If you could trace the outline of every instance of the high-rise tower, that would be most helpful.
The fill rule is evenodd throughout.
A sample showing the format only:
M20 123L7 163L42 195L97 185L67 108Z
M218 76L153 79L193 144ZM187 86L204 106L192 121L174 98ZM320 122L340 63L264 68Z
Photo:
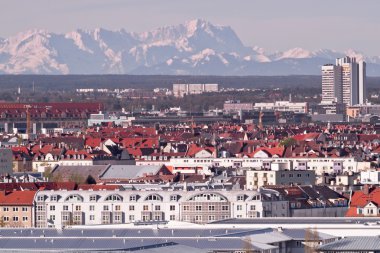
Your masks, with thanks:
M329 103L336 102L345 104L348 106L365 103L366 97L366 65L364 61L356 62L356 58L347 57L336 59L336 65L330 64L322 66L322 103Z

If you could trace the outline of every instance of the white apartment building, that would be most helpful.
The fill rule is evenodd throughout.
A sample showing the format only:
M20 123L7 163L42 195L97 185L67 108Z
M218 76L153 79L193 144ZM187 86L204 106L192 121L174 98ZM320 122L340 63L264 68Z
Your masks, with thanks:
M363 61L356 62L356 58L347 56L345 57L336 59L336 65L329 64L322 66L322 103L330 103L334 102L343 103L349 106L365 103L367 95L366 88L366 63Z
M342 101L342 97L341 74L340 67L336 66L332 64L329 64L322 66L322 103L331 103L336 102L341 103Z
M186 95L193 94L201 94L205 92L218 92L219 88L218 90L219 85L217 84L173 84L173 95L176 97L182 97Z
M262 111L269 110L274 111L285 112L292 111L290 112L301 113L307 113L308 111L308 106L307 102L299 102L281 101L277 101L273 103L255 103L254 108L255 110Z
M366 81L367 83L366 76L366 62L362 61L359 61L358 64L359 71L358 72L359 83L358 90L358 103L362 105L366 103L367 97L367 92Z
M347 105L349 106L353 105L358 104L358 100L359 78L358 74L359 68L355 58L345 57L344 58L340 58L336 60L336 65L341 67L342 77L342 102Z
M379 185L380 183L380 171L370 170L366 170L368 171L362 171L360 174L360 178L361 184Z
M273 185L314 185L316 180L315 175L315 171L311 170L289 170L284 168L276 169L273 168L275 164L272 164L272 169L268 170L254 169L246 171L246 179L247 189L251 190L258 189L261 187ZM286 165L286 163L283 164Z
M359 172L370 168L370 162L362 162L356 161L353 157L325 158L312 158L308 157L286 158L277 158L273 157L261 158L241 158L232 157L228 158L173 158L164 164L168 166L172 166L175 171L183 173L194 173L194 171L205 174L211 174L209 168L214 167L231 167L238 168L242 167L251 168L257 168L270 169L272 163L287 163L288 168L295 170L314 170L316 175L321 175L325 173L329 174L334 173L338 174L345 172ZM193 167L193 170L189 169Z
M35 197L35 227L50 227L61 228L72 225L118 224L139 221L162 221L167 220L192 222L201 224L224 219L235 218L274 217L289 217L289 203L275 190L248 191L206 190L199 191L175 190L139 189L141 190L103 191L80 190L74 191L38 191Z

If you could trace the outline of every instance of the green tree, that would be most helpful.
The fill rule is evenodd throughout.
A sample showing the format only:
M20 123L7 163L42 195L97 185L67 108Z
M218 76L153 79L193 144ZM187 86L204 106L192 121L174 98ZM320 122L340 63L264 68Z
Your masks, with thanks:
M296 145L297 141L293 138L289 138L285 139L280 142L280 146L286 147L290 147L291 146Z

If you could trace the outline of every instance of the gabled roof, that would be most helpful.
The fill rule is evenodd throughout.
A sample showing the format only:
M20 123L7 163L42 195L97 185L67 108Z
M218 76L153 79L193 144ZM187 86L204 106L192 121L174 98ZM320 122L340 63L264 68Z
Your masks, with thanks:
M9 192L1 191L0 194L0 205L5 206L32 206L33 204L34 197L36 193L36 191L15 191Z

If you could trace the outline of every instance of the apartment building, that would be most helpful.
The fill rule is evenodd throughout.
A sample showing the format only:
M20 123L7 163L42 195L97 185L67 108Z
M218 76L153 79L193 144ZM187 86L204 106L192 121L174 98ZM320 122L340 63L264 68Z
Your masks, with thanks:
M211 84L207 83L209 84L173 84L173 95L176 97L182 97L186 95L193 94L201 94L205 92L218 92L219 88L219 85L217 84Z
M6 191L0 191L0 221L2 227L33 227L34 209L33 202L36 191L14 191L10 192Z
M255 103L254 107L252 107L256 110L261 111L269 110L272 111L285 112L306 113L308 112L308 103L306 102L301 102L281 101L277 101L273 103Z
M322 103L333 103L331 102L343 103L348 106L360 104L364 104L367 96L366 87L366 63L362 61L357 62L355 57L345 57L336 59L336 65L329 64L322 66Z
M352 157L339 157L335 158L329 157L320 157L316 158L310 157L282 158L273 157L251 158L241 158L231 157L229 158L173 158L165 164L182 173L186 173L188 171L183 168L196 168L196 170L188 170L192 173L195 171L202 174L210 174L210 167L231 167L238 168L242 167L249 168L256 168L271 169L271 164L282 163L286 163L288 168L292 168L295 170L314 170L316 175L321 175L324 173L340 173L352 171L353 172L359 172L370 168L370 162L358 161Z
M191 222L201 224L224 219L235 218L274 217L287 217L289 213L288 203L274 190L251 191L219 190L188 191L187 189L177 190L172 189L162 190L129 190L111 191L107 190L93 191L89 190L69 191L40 191L35 195L36 209L35 227L54 227L58 228L73 225L116 224L140 221L160 221L167 220Z
M246 171L246 175L247 189L253 190L254 189L259 189L260 187L272 185L300 185L304 184L309 185L315 185L315 172L312 170L289 170L285 169L281 170L269 170L254 169Z

